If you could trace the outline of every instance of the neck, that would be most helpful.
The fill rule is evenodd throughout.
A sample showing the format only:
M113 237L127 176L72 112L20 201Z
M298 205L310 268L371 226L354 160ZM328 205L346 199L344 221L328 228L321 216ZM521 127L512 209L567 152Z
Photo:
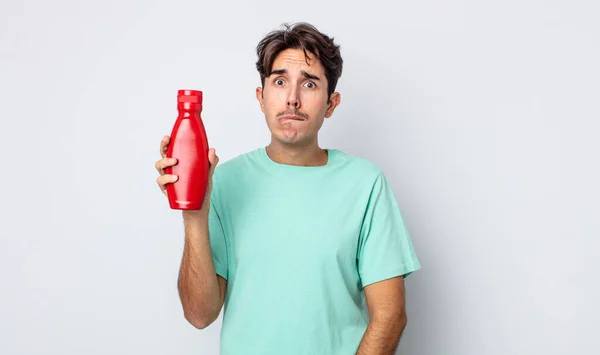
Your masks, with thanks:
M269 158L275 162L280 164L300 166L321 166L326 164L328 160L328 153L319 147L318 142L314 142L303 146L297 145L286 145L273 139L270 144L266 147L266 151Z

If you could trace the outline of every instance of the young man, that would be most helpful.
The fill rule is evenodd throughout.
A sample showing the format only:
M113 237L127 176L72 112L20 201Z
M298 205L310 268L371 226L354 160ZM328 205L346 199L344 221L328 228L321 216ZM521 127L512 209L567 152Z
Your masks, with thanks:
M208 327L225 306L221 336L221 353L229 355L352 354L394 354L406 323L404 277L417 270L420 266L391 189L381 171L372 163L337 150L320 148L317 136L325 118L331 117L341 98L335 88L342 71L342 61L338 44L309 24L301 23L267 35L257 46L257 67L263 84L255 91L272 137L270 144L220 164L213 148L209 152L211 182L202 210L184 212L185 244L178 282L178 288L186 319L197 328ZM177 176L165 175L164 169L177 163L164 157L170 137L164 137L161 143L161 159L155 165L161 176L156 180L164 193L166 184L176 182Z

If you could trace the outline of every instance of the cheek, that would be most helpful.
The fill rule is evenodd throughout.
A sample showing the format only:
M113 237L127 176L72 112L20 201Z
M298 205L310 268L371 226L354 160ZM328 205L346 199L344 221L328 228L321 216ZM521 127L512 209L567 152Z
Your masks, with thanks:
M280 106L285 105L285 98L282 94L278 93L270 93L269 95L265 95L263 98L263 103L265 107L266 110L277 110Z
M325 114L329 106L327 100L326 102L326 97L322 97L321 95L313 95L303 102L306 111L316 115L321 116Z

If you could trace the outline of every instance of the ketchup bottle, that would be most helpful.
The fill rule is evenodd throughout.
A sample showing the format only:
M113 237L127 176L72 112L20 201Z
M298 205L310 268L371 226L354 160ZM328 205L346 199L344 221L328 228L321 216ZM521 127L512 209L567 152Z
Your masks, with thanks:
M173 174L179 176L177 181L166 185L167 194L171 209L184 210L200 210L205 197L208 181L209 164L208 155L208 143L204 125L201 118L203 91L191 90L178 90L177 102L178 116L171 132L169 144L167 148L166 157L178 159L176 165L165 169L166 174Z

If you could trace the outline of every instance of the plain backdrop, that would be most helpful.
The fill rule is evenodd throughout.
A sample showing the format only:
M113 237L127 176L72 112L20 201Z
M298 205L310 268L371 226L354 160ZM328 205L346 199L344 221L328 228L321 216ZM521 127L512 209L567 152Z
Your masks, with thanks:
M285 22L308 21L340 42L345 65L338 87L343 102L321 131L321 143L376 162L389 177L423 267L407 280L408 323L398 354L433 355L600 354L598 331L600 204L599 132L600 128L600 5L594 1L478 0L438 1L212 1L122 0L82 1L2 0L0 7L0 113L3 154L0 237L0 354L218 354L221 319L200 332L184 320L176 289L176 279L183 246L183 229L180 212L170 210L155 181L160 138L169 133L176 116L176 91L182 87L204 90L204 118L210 142L223 161L269 143L269 134L254 94L260 80L255 68L255 46L262 37Z

